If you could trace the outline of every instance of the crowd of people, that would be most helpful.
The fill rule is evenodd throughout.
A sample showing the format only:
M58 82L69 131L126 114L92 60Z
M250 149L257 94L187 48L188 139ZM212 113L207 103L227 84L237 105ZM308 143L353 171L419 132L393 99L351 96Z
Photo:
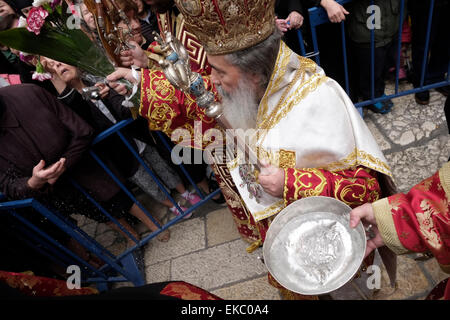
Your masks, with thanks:
M104 83L91 83L82 79L77 68L43 56L35 57L30 62L19 58L19 52L11 48L2 48L0 71L2 75L1 104L2 125L1 192L10 200L33 197L62 214L73 223L72 214L82 214L98 222L106 224L123 235L132 247L141 237L130 223L135 221L128 214L138 218L151 232L160 229L151 219L112 179L88 153L92 140L99 134L120 121L131 118L131 110L121 105L125 97ZM186 189L186 178L181 178L181 170L172 164L169 152L148 128L147 121L140 117L122 131L130 144L160 181L168 193L176 191L192 206L202 200L196 193ZM117 135L112 135L91 148L116 177L130 189L135 186L155 200L165 206L177 217L188 209L179 203L175 204L167 198L166 194L150 176ZM129 15L133 32L132 42L144 46L149 43L144 36L150 37L152 31L157 30L154 14L150 16L149 7L141 1L120 1L121 5ZM20 16L24 17L34 1L1 1L3 29L16 28ZM206 177L206 165L191 165L186 168L205 195L218 186ZM40 223L38 219L31 219L46 230L53 230L53 235L64 243L74 244L70 247L83 257L89 256L83 249L48 223ZM95 21L85 5L81 3L80 11L90 36L95 35ZM51 76L51 80L41 81L33 80L31 75L38 60ZM82 97L83 88L96 87L99 97L87 100ZM98 203L98 207L86 198L73 184L72 180L83 188ZM169 241L170 231L165 230L157 235L159 241ZM28 101L33 101L34 105L30 112L20 113L21 105L31 106ZM120 227L98 209L102 208L119 221ZM25 125L22 121L12 120L25 115L32 121ZM24 131L10 130L12 121L14 129L18 123ZM118 25L125 29L126 25L116 17ZM42 112L52 104L51 112ZM145 33L141 35L141 22L144 26ZM16 94L26 100L15 99ZM39 121L37 114L44 116ZM223 202L220 197L214 201ZM148 14L142 15L144 8ZM190 218L191 213L183 218ZM138 18L139 13L143 19Z
M214 119L209 118L190 95L175 89L169 96L158 91L167 88L157 84L168 83L157 63L160 58L152 33L157 32L163 37L168 30L187 46L192 69L201 73L207 86L224 105L223 115L234 128L269 130L256 141L267 161L255 178L261 189L259 199L249 192L253 186L245 177L250 168L222 161L226 153L209 152L211 176L207 164L186 166L205 195L220 186L222 194L212 200L219 202L226 201L241 236L251 244L248 252L263 244L271 221L287 205L305 196L331 196L355 208L366 203L380 203L382 198L395 196L396 190L388 164L374 138L354 107L353 102L384 96L387 74L394 69L397 50L402 52L401 69L398 73L406 77L411 72L410 80L415 87L445 80L449 58L449 42L443 41L447 20L443 13L450 1L438 1L434 9L426 71L421 84L421 70L425 41L424 26L428 21L421 18L427 1L409 3L404 17L400 17L399 0L373 1L381 13L380 27L374 19L375 41L374 93L370 81L370 30L368 23L370 0L355 1L343 6L333 0L250 1L248 5L233 2L229 7L210 1L197 2L176 0L115 0L127 17L127 22L118 14L112 18L131 46L117 56L120 66L101 83L92 83L82 78L77 68L44 56L20 59L21 54L12 48L2 48L0 70L6 86L0 89L0 191L11 199L34 197L65 215L68 220L75 212L118 228L73 186L72 179L122 224L119 230L133 246L140 237L126 219L129 214L137 218L152 232L159 228L89 155L92 149L121 182L135 185L177 215L182 214L157 186L119 138L112 135L94 146L89 146L93 138L119 121L130 118L132 113L122 103L129 90L117 81L124 78L133 83L138 81L142 92L151 87L152 95L143 93L138 118L123 130L124 138L164 183L168 191L175 190L193 206L200 201L200 197L188 190L159 140L150 131L160 130L169 136L177 128L193 128L194 121L202 121L204 131L218 126ZM310 48L307 9L313 6L323 6L331 23L345 22L349 40L351 97L344 92L343 71L336 43L336 25L324 25L318 32L322 68L310 60L299 56L299 46L296 30L303 30L306 48ZM18 27L19 16L25 16L33 1L0 1L2 30ZM401 246L413 251L426 251L431 245L440 263L447 264L449 247L445 240L438 251L426 236L420 248L400 240L379 242L371 247L386 245L391 249ZM362 271L358 279L329 295L333 298L356 298L362 290L368 297L374 292L360 284L366 280ZM95 15L86 4L81 4L82 27L92 40L100 43ZM287 290L269 274L269 281L285 298L318 299L318 296L303 296ZM33 80L30 73L40 63L52 78L42 82ZM393 105L390 99L368 106L373 112L388 113ZM430 92L424 91L415 95L417 103L428 104ZM97 97L82 97L83 89L96 87ZM400 20L403 26L402 48L396 48ZM406 226L391 222L389 231L402 232ZM373 254L368 253L362 267L375 263ZM167 230L158 235L159 241L169 241ZM153 116L164 105L166 118ZM373 213L359 214L375 224ZM448 219L438 226L441 230L449 227ZM61 239L76 248L81 249L69 239ZM54 229L45 222L35 221L48 229ZM137 78L131 66L141 68ZM411 41L411 65L407 45ZM448 95L448 86L438 90Z
M342 5L334 0L293 0L282 2L281 11L289 4L291 11L300 13L302 23L290 28L280 27L286 42L295 52L300 53L297 36L291 36L293 29L299 29L303 35L306 52L313 52L311 33L307 9L318 6L323 8L332 24L319 25L316 29L321 64L329 76L339 82L346 89L345 72L348 72L349 86L349 95L354 103L385 97L385 82L395 78L397 74L400 82L410 82L414 88L446 80L448 60L448 38L443 30L447 30L449 25L444 13L448 8L448 1L437 1L434 5L429 40L429 54L423 83L421 83L422 67L424 56L428 16L431 1L405 1L403 16L400 17L401 0L377 1L371 2L370 0L354 1ZM366 107L374 112L385 114L392 109L393 103L389 98ZM345 33L347 40L347 54L348 70L344 72L341 36L340 22L345 22ZM375 31L374 44L373 93L371 81L371 30L367 24L372 24ZM414 94L417 103L424 105L429 104L429 89ZM447 97L450 87L444 86L436 89ZM402 23L401 44L398 49L398 34L400 23ZM399 70L396 70L398 50L400 53Z

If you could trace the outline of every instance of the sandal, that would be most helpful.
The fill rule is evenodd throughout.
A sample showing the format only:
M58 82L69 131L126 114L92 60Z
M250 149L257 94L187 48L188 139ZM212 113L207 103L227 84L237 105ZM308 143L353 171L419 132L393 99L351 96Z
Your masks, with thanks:
M170 233L168 229L164 230L164 231L160 233L156 236L159 241L162 242L168 242L170 238Z

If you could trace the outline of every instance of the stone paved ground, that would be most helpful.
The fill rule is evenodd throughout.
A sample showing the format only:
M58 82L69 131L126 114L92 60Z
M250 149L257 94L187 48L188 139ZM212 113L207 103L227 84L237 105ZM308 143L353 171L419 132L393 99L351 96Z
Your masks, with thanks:
M267 283L267 271L264 265L258 258L262 253L261 247L250 255L245 250L248 244L241 239L227 208L210 202L196 211L191 218L170 227L171 237L170 242L162 243L153 238L144 248L145 271L147 283L174 280L183 280L204 288L225 299L281 299L277 290ZM445 98L433 89L430 104L426 106L418 105L414 100L414 96L410 95L394 99L395 106L390 114L382 115L365 110L364 119L375 136L393 170L395 180L400 191L404 192L423 179L433 174L450 156L450 142L443 111ZM446 277L433 259L425 261L418 260L422 255L414 254L399 257L397 288L389 288L386 274L383 271L382 286L375 299L423 299L435 284ZM104 226L85 220L83 228L115 253L121 253L126 247L126 242L118 234ZM153 213L165 222L173 216L169 215L166 209L141 196L141 199ZM403 84L399 90L411 89L409 85Z

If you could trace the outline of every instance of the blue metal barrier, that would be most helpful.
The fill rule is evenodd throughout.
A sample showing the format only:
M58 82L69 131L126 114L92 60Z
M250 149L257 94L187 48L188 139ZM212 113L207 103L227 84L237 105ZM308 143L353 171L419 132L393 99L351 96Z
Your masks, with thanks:
M450 63L448 68L446 80L430 84L425 84L425 78L427 66L427 62L429 51L431 28L433 16L433 11L435 4L435 0L431 0L429 9L427 13L428 17L424 55L422 59L420 78L420 85L413 89L399 92L399 76L401 48L401 40L406 1L400 0L399 27L397 42L397 48L395 82L395 93L379 97L375 97L374 80L375 52L375 30L373 27L370 32L371 70L370 83L371 99L355 103L355 106L363 116L362 107L406 95L412 94L443 86L450 85ZM306 53L304 48L303 37L300 30L298 30L299 39L301 47L301 55L308 57L312 57L319 66L320 64L320 56L316 27L327 23L331 23L328 18L326 10L321 7L313 7L308 10L312 40L313 51ZM344 88L348 95L350 88L349 81L349 73L347 59L345 28L345 21L340 22L343 53L343 64L345 79ZM336 0L339 4L343 5L353 0ZM371 5L375 2L372 0Z
M127 249L120 254L115 256L85 232L54 210L46 207L33 198L23 200L11 201L6 201L6 197L0 193L0 213L10 214L24 226L19 229L23 232L20 238L44 256L61 266L67 266L73 264L83 267L86 276L81 280L86 283L96 283L100 291L108 288L108 283L128 281L137 286L145 285L145 277L142 262L139 257L138 250L161 232L167 229L204 204L220 192L219 188L207 196L203 195L184 167L179 165L188 180L199 194L202 200L189 208L184 212L152 171L120 131L132 123L134 119L127 119L117 123L97 136L93 141L89 153L129 197L137 204L159 229L151 233L139 241L135 238L82 187L71 178L71 183L112 222L134 241L135 245ZM95 152L93 146L114 134L117 135L168 198L182 214L172 219L163 225L159 224L147 210L105 164ZM22 216L19 212L21 208L31 208L44 217L79 243L87 250L106 263L101 267L97 269L53 238ZM164 135L158 132L161 139L167 149L172 151Z
M91 147L90 154L117 184L143 211L147 216L159 229L151 233L141 240L135 238L93 198L82 187L72 180L75 187L79 190L112 222L134 241L135 245L116 256L110 252L81 229L54 211L44 206L34 199L0 202L0 212L10 214L24 225L22 229L24 241L32 246L36 243L40 244L37 250L42 254L60 265L76 264L82 266L89 276L84 277L83 281L89 283L97 283L101 290L106 289L106 283L129 281L137 286L145 284L145 278L142 268L142 264L137 254L137 250L146 244L157 235L175 224L219 193L219 188L207 196L202 193L184 167L180 165L182 171L202 199L202 201L191 207L165 224L160 225L124 184L113 173ZM386 100L450 84L448 73L445 81L425 85L425 78L434 0L431 0L428 14L427 35L420 79L420 87L399 92L399 71L401 50L398 50L396 61L395 93L387 96L379 97L374 96L374 46L375 31L371 29L371 100L359 102L355 104L362 116L362 107ZM21 216L20 212L15 209L31 208L47 219L71 237L79 242L85 249L94 254L106 264L97 269L44 232L40 228ZM182 212L178 204L172 197L161 182L120 131L132 123L132 118L117 123L97 136L92 143L93 146L112 135L117 135L154 181L178 210ZM326 12L323 8L318 7L309 9L309 14L312 36L313 52L306 52L301 31L297 32L302 55L312 57L320 66L320 55L315 27L329 22ZM350 87L348 72L348 63L346 46L345 23L340 23L343 57L343 66L345 73L345 89L348 94ZM402 23L405 1L401 0L399 27L397 42L400 48L401 41ZM158 134L166 148L170 149L165 136L158 132ZM352 0L342 0L337 2L344 5ZM0 201L5 200L0 193Z

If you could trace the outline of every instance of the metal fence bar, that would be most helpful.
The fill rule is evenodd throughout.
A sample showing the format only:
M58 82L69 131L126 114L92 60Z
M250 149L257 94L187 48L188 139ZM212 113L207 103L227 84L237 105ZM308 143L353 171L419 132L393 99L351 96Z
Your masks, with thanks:
M427 32L425 42L424 54L422 62L421 73L420 83L420 87L423 87L425 78L427 61L428 59L428 53L430 38L432 22L434 5L434 0L431 0L429 9L427 27Z
M199 196L203 199L205 199L205 196L189 174L182 164L179 165L179 166L182 171L183 172L190 183L194 188ZM158 136L163 143L167 150L172 151L172 149L168 143L164 134L159 131L156 132Z
M320 54L318 46L317 36L316 31L316 27L322 24L330 22L328 18L327 12L321 7L313 7L308 9L308 13L310 20L310 24L313 46L313 52L306 55L312 57L314 56L315 61L320 67ZM343 5L353 0L337 0L336 2Z
M444 86L449 84L450 83L446 81L442 81L437 83L426 85L420 88L416 88L400 92L396 94L387 95L383 97L379 97L372 100L362 101L363 102L354 103L355 107L361 107L369 105L378 102L385 101L385 100L399 97L431 89Z
M371 87L371 99L373 103L373 101L375 97L375 70L374 66L375 62L375 28L370 29L370 67ZM373 5L374 1L372 0L371 1L371 5Z
M77 255L54 239L49 236L44 232L22 217L16 213L11 213L13 216L36 233L52 244L57 247L60 251L65 253L74 259L78 264L83 266L93 272L105 278L107 277L103 273L96 269ZM60 257L61 257L61 253L57 253ZM73 262L70 263L73 264Z
M318 47L317 37L316 32L316 28L315 26L311 24L312 39L314 54L315 52L314 59L316 63L316 64L320 66L320 53Z
M450 62L449 60L447 74L447 80L446 78L447 82L450 82Z
M427 31L425 45L425 50L422 62L422 70L420 80L420 87L402 92L399 92L398 88L400 63L401 45L401 35L403 28L402 20L405 10L406 2L405 0L401 0L400 10L399 27L399 34L397 40L398 47L396 60L395 93L390 95L386 95L381 97L375 97L374 87L375 55L374 56L375 47L374 43L375 37L375 33L374 29L370 30L370 54L371 58L370 67L370 73L371 95L370 99L361 102L355 103L355 107L359 108L360 113L362 116L362 107L386 100L435 88L450 85L450 65L449 63L446 80L436 83L424 85L426 72L426 68L429 48L432 20L434 5L436 0L431 0L428 14ZM319 25L330 22L327 17L326 12L322 7L313 7L308 10L310 21L314 52L306 54L306 56L315 56L315 60L320 66L320 53L318 48L318 44L316 32L316 27ZM342 5L353 0L337 0L336 2ZM348 77L348 65L345 72L345 77ZM373 6L374 1L372 0L371 3Z
M128 118L130 119L123 120L115 124L101 133L95 137L91 144L92 145L94 145L98 143L125 127L133 122L135 120L132 118Z
M37 201L33 199L31 201L31 206L66 233L87 249L89 248L98 257L106 262L118 272L124 275L127 279L132 279L133 277L129 272L125 270L113 260L103 254L103 252L90 244L91 239L89 238L86 239L77 233L73 230L62 220L55 215L49 210ZM4 204L0 204L0 207Z
M162 229L151 233L141 240L142 243L145 243L151 239L160 232L161 232L167 229L182 219L184 218L180 215L181 216L177 216L162 226ZM222 190L218 189L217 189L206 197L204 202L202 203L200 202L187 209L184 214L188 214L196 209L202 205L205 202L209 201L211 199ZM118 256L118 258L125 256L130 253L134 250L134 248L130 248L128 249Z
M40 213L77 241L84 247L91 250L94 254L107 263L110 267L114 268L117 272L121 274L134 283L140 283L139 279L137 279L136 275L131 273L120 265L115 261L108 257L104 255L102 251L91 245L92 238L86 239L74 231L66 224L49 210L43 206L37 201L33 199L32 203L32 207L39 211Z
M89 151L91 155L110 176L119 186L127 195L135 203L158 228L161 228L161 226L152 216L145 208L135 197L112 172L104 163L95 153L92 149Z
M447 77L447 82L450 82L450 60L448 64Z
M67 256L63 257L63 254L56 248L49 243L42 240L44 239L39 239L38 236L26 229L26 227L22 225L18 226L17 225L18 231L15 235L22 240L19 240L24 242L31 248L33 248L41 254L59 265L64 267L68 265L74 264L74 260L70 260ZM7 212L18 220L16 216L15 210L6 210ZM48 252L39 246L36 246L36 243L39 243L49 251L51 251L53 254L48 253ZM57 257L61 254L61 258Z
M345 81L345 89L348 96L350 88L349 85L348 68L347 55L346 45L345 26L344 21L343 20L340 24L341 30L342 48L343 54L343 58Z
M163 226L156 221L107 167L91 148L90 154L124 191L147 215L159 228L140 241L135 238L73 179L71 179L72 184L107 217L114 223L129 237L137 244L116 257L88 235L81 229L57 213L46 208L34 199L23 200L0 203L0 210L4 210L25 207L32 207L67 234L76 240L84 247L103 260L106 264L98 269L96 269L88 263L57 242L52 242L48 235L27 223L19 216L13 215L22 223L30 228L37 234L41 236L40 240L36 238L41 244L54 254L54 257L43 250L39 250L40 253L54 259L58 258L58 263L62 265L73 262L67 259L70 257L86 268L101 277L92 277L82 281L89 282L106 283L110 282L131 281L136 285L145 284L139 272L132 272L137 264L131 256L135 250L163 231L179 221L185 216L198 208L220 192L219 188L205 197L182 165L180 167L187 178L194 187L203 200L187 209L182 215L176 217ZM119 122L98 135L91 144L95 145L113 134L117 133L123 142L155 181L175 206L182 212L178 205L170 195L156 176L132 147L120 131L135 120L130 118ZM123 276L115 277L107 276L100 270L105 270L110 267ZM166 148L171 149L161 132L157 132ZM43 238L54 245L56 249L50 247L43 240ZM5 196L0 193L0 200L5 200ZM130 266L124 267L122 263Z
M402 42L403 20L405 1L401 0L400 5L399 26L398 36L397 45L396 69L395 76L395 94L398 94L399 79L400 63L400 59L402 52Z
M118 226L120 230L133 240L136 244L140 242L138 240L127 230L123 227L121 223L120 223L105 210L102 206L85 191L75 180L71 179L71 183L87 197L89 201L90 201L106 216L116 225Z
M304 56L306 55L306 52L304 44L303 37L302 33L300 29L297 29L297 37L299 42L301 55Z
M71 222L70 220L64 219L66 224L67 224L73 229L77 232L81 234L82 236L86 238L90 238L90 236L82 229L76 225ZM92 244L92 245L96 246L99 250L101 250L105 253L109 255L111 258L115 259L115 255L112 253L107 249L101 245L96 240L91 238ZM76 182L72 180L73 185L75 183L76 185ZM56 214L59 212L53 211L52 212ZM120 224L119 222L116 223Z
M129 150L138 161L144 168L147 172L170 201L172 202L179 212L183 212L183 211L177 203L171 196L169 192L168 193L165 187L156 176L148 166L147 164L140 156L123 135L120 131L116 131L118 135ZM157 221L152 218L151 218L154 223Z

